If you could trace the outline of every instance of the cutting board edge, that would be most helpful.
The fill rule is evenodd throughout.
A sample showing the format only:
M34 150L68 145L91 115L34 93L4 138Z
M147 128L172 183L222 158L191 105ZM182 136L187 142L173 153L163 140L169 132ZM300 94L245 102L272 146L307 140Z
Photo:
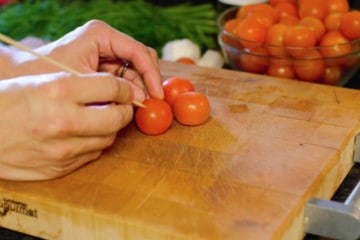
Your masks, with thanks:
M308 200L313 197L316 198L320 198L326 200L330 200L347 175L355 164L353 158L354 141L356 136L360 130L360 126L357 126L349 137L347 142L343 141L345 146L343 152L338 151L337 157L332 160L328 165L328 170L327 174L323 174L318 176L318 181L314 182L312 188L309 188L308 193L304 197L301 204L299 204L299 208L295 209L294 210L296 216L291 220L291 216L288 217L289 221L285 222L286 228L280 228L278 232L275 234L273 239L281 239L285 240L290 239L297 239L301 240L306 235L304 217L305 219L305 207ZM329 183L332 185L328 187L324 187L324 183ZM286 229L282 232L281 229ZM337 181L332 181L335 179Z

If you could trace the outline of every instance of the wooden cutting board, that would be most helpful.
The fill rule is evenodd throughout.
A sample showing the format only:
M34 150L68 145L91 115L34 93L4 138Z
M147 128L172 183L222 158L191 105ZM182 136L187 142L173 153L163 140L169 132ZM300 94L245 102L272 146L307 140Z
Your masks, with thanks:
M352 157L354 137L359 130L360 104L360 91L342 88L267 77L226 70L211 69L165 62L161 62L163 78L178 76L190 79L195 85L197 90L206 94L211 102L211 118L206 124L196 127L185 127L175 122L169 131L160 136L146 136L139 132L133 123L121 131L113 147L107 150L100 159L61 179L42 182L20 182L0 181L0 226L48 239L157 239L301 239L304 235L304 205L310 197L330 198L353 165Z

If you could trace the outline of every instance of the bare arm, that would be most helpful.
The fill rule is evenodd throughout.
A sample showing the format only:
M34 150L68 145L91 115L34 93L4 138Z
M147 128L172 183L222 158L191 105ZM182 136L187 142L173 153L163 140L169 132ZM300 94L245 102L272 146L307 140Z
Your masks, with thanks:
M0 48L0 65L5 66L0 74L0 107L1 111L0 124L0 178L12 180L43 180L57 178L70 173L86 163L97 159L105 148L110 147L116 137L117 132L129 123L133 116L133 108L131 102L135 99L141 102L148 95L159 98L163 97L159 68L155 51L128 36L116 31L105 23L100 21L91 21L56 41L37 49L39 53L46 55L68 65L83 74L77 76L64 72L49 64L30 55L16 51L10 51L5 48ZM133 68L126 71L123 79L115 76L117 72L123 61L131 62ZM93 103L109 103L113 104L94 105Z

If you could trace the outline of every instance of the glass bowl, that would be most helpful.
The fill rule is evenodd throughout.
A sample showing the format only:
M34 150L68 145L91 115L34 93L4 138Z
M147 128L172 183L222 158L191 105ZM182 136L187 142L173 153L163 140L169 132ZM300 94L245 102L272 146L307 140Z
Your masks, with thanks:
M322 47L318 46L305 48L299 47L288 47L272 45L244 40L230 33L223 28L226 21L235 18L239 7L232 7L219 14L217 22L219 28L218 41L225 58L230 68L237 70L258 74L268 75L276 77L292 79L303 81L320 83L334 85L343 85L351 79L357 72L360 66L360 39L353 40L348 43L331 46ZM332 57L323 57L322 53L343 47L351 50L345 54Z

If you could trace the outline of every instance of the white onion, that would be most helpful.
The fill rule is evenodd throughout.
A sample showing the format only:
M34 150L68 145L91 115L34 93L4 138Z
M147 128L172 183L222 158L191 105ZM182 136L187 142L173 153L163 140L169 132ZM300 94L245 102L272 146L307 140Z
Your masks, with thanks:
M200 59L201 53L200 47L199 46L188 39L176 39L178 40L173 40L166 43L163 48L162 51L162 58L163 60L174 61L184 57L189 58L196 62Z

